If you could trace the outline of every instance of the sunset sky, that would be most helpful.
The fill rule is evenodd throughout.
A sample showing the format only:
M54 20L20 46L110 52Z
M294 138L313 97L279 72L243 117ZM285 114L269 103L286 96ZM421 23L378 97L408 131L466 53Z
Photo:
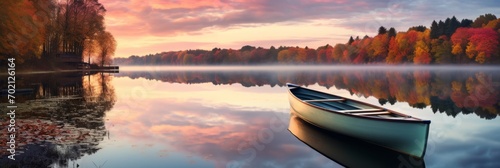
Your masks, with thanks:
M215 47L239 49L244 45L260 46L266 48L273 46L294 46L315 48L328 44L345 43L350 36L374 36L379 26L395 27L397 31L406 31L408 27L419 25L430 26L432 20L442 20L455 15L459 21L465 18L473 20L480 15L500 11L500 3L494 0L476 1L454 0L381 0L348 1L344 0L151 0L147 1L133 0L100 0L107 10L106 19L107 30L113 34L118 43L115 57L127 57L131 55L141 55L152 54L164 51L174 51L190 49L205 49L209 50Z

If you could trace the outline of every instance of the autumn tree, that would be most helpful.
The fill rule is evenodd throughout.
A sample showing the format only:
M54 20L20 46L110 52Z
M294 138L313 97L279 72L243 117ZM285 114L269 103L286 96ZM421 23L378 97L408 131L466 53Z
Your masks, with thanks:
M357 64L359 64L366 63L368 58L367 55L367 51L369 46L370 46L372 39L373 38L363 38L361 41L359 38L351 45L353 46L357 47L356 48L357 53L355 53L355 57L352 61L352 63Z
M316 59L317 53L317 51L313 49L308 48L307 50L306 48L306 59L308 63L314 63Z
M477 28L483 27L491 21L494 20L498 19L497 18L495 15L491 14L484 14L486 15L481 15L477 18L474 21L471 25L472 27Z
M240 51L240 59L239 64L248 64L251 57L251 50L246 50L244 51ZM252 49L253 50L256 48Z
M430 48L430 31L431 30L427 29L422 32L418 32L418 39L415 45L415 52L414 50L415 57L413 58L413 62L416 64L429 64L432 60L432 58L430 54L431 49Z
M306 49L302 48L295 48L294 52L295 51L296 52L295 61L297 63L306 63L307 61L307 53Z
M487 28L479 28L473 30L473 34L470 38L469 46L474 50L476 51L471 54L467 53L468 57L472 59L474 58L475 61L482 64L483 63L488 62L493 57L497 57L499 53L498 52L499 43L498 38L499 37L497 31L496 33L493 29Z
M355 58L356 57L358 52L356 48L354 46L350 45L346 45L346 47L344 51L343 52L340 62L343 63L347 64L352 63L352 62Z
M370 47L368 51L368 55L371 62L377 62L385 60L386 56L387 58L389 43L389 39L388 35L384 33L385 34L380 34L374 37L371 43Z
M406 49L405 50L409 51L407 52L406 53L406 59L408 62L412 62L414 58L415 44L416 46L417 41L424 37L422 32L420 32L412 30L407 32L406 37L408 40L408 45Z
M293 61L292 55L289 50L283 50L278 53L278 57L277 58L279 63L290 63L291 61L292 59Z
M367 53L366 49L362 48L358 51L358 52L353 61L351 62L354 64L361 64L366 63Z
M97 58L94 60L98 60L96 62L103 66L106 64L108 64L112 63L112 56L114 55L116 48L116 42L112 34L108 32L101 32L101 33L97 35L98 53Z
M424 40L420 40L416 43L415 50L415 56L413 62L416 64L429 64L431 61L430 49L428 45Z
M256 47L248 45L243 46L240 50L242 52L247 51L251 51L255 49L256 49Z
M225 59L222 60L223 63L230 64L234 64L239 62L240 60L241 62L241 52L238 50L229 49L228 52L227 58L226 56Z
M251 55L250 58L249 63L255 64L256 63L262 63L266 61L266 57L270 50L262 48L259 47L259 48L252 50L250 54Z
M83 55L84 59L86 57L89 64L91 63L91 58L96 55L100 55L99 46L100 45L98 39L88 39L84 41L84 48Z
M468 41L471 35L469 31L469 28L460 28L451 36L452 46L452 54L454 54L458 63L463 63L465 55L465 50L467 46L469 41Z
M402 63L406 61L413 61L414 53L415 48L414 47L415 44L418 39L418 32L414 30L412 30L408 32L399 32L394 39L393 41L392 38L389 45L388 58L386 58L386 63L397 64Z
M401 61L397 61L396 58L399 57L399 44L397 43L396 38L394 38L394 37L390 39L388 51L388 56L386 58L386 63L390 64L394 64L399 62Z
M0 20L2 20L0 27L0 35L5 38L0 38L0 56L9 55L18 57L18 61L24 61L31 58L40 58L47 62L54 62L57 55L68 53L74 55L81 57L84 53L88 56L95 52L94 47L99 37L97 35L105 31L104 24L105 7L96 0L67 0L63 1L47 0L5 0L0 2L3 9L0 12Z
M490 28L496 31L500 30L500 17L499 19L493 20L489 22L489 23L484 26L484 28Z
M226 60L229 54L229 50L227 49L219 49L214 55L214 62L219 63L219 64L223 63L223 60Z
M498 37L498 33L492 29L488 28L459 28L456 33L452 37L453 46L452 53L459 57L463 57L465 54L469 58L479 63L484 63L491 59L490 58L498 56L498 43L499 45Z
M64 34L63 29L64 16L63 13L63 7L59 4L54 4L53 8L52 8L50 17L49 21L45 24L46 33L45 34L43 45L43 50L42 57L47 60L51 62L55 62L56 56L56 55L60 54L63 35ZM86 45L92 46L89 42L85 42L87 43Z
M452 43L448 40L447 40L445 36L444 37L437 39L432 39L431 44L431 55L434 57L435 63L439 64L443 64L452 63L452 51L451 53Z
M182 63L183 65L187 65L192 64L195 56L194 55L190 53L186 53L183 57Z
M53 1L33 0L0 0L0 6L2 6L2 10L0 10L0 18L1 22L0 27L0 59L4 59L15 56L19 62L23 62L27 59L29 59L33 56L40 58L42 52L41 48L46 32L44 28L45 24L48 22L51 12L51 8L53 5Z
M84 50L84 40L95 38L97 33L100 33L104 31L104 15L106 11L103 5L96 0L67 0L65 4L61 4L63 7L63 36L62 43L63 47L62 52L75 54L81 57Z
M204 53L203 57L201 59L201 64L213 64L214 58L214 56L215 52L213 51L206 51L208 52Z
M344 55L344 51L347 49L347 45L343 44L336 44L332 49L333 53L332 51L332 57L333 61L340 62L340 61Z
M333 47L327 44L327 45L319 47L318 47L317 51L317 55L316 62L319 63L330 63L339 60L337 59L341 57L337 57L334 55L333 54L332 49L333 51Z
M266 55L267 59L267 63L268 62L276 63L277 62L278 52L280 51L273 46L272 45L269 49L269 53L268 51Z

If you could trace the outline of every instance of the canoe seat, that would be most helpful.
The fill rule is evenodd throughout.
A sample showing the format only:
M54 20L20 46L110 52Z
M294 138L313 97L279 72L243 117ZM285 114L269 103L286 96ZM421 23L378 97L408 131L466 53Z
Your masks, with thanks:
M370 112L374 112L385 111L382 109L356 109L354 110L340 110L337 112L352 113L359 113Z
M378 117L386 119L391 119L406 120L419 120L421 119L414 118L410 116L398 116L394 117L396 116L386 115L378 115Z
M391 113L387 111L383 111L381 112L375 112L359 113L354 113L352 114L362 116L377 115L384 115L391 114Z
M306 102L326 102L339 101L343 101L346 99L314 99L312 100L303 100Z

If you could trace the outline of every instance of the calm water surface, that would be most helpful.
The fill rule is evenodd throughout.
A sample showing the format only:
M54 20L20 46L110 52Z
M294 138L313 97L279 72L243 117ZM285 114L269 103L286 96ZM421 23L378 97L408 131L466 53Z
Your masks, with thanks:
M319 67L287 67L283 69L266 67L183 68L175 67L122 67L119 74L54 73L17 75L17 89L25 89L16 96L18 107L16 116L17 133L16 162L6 159L6 145L1 146L0 167L23 165L30 167L87 167L295 167L331 167L358 166L351 163L363 163L377 167L388 162L392 165L407 167L500 167L500 68L491 67L478 69L449 67L445 68L413 67L408 68L360 67ZM289 107L285 85L289 81L306 87L363 101L432 121L426 155L422 161L336 135L332 135L307 124L292 115ZM2 128L6 128L8 117L2 116ZM1 137L7 137L7 129L1 129ZM314 136L322 139L314 141L306 139ZM7 138L1 138L1 144L6 144ZM2 99L1 106L6 106L6 101ZM0 83L7 83L3 76ZM381 159L372 160L376 156Z

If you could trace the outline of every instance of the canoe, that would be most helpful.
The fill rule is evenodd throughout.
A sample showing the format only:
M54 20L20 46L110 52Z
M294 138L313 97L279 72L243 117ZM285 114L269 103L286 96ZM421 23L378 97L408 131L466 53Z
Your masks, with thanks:
M374 105L351 99L306 88L293 84L287 83L289 100L291 108L296 111L298 116L304 120L312 124L327 130L332 131L363 140L367 142L382 146L398 152L421 158L425 155L430 122L429 120L424 120L397 112Z
M308 123L297 116L295 111L292 108L288 130L299 140L321 154L330 159L345 167L368 167L373 168L408 167L421 168L425 167L424 159L412 157L412 156L398 152L354 138L322 129Z

